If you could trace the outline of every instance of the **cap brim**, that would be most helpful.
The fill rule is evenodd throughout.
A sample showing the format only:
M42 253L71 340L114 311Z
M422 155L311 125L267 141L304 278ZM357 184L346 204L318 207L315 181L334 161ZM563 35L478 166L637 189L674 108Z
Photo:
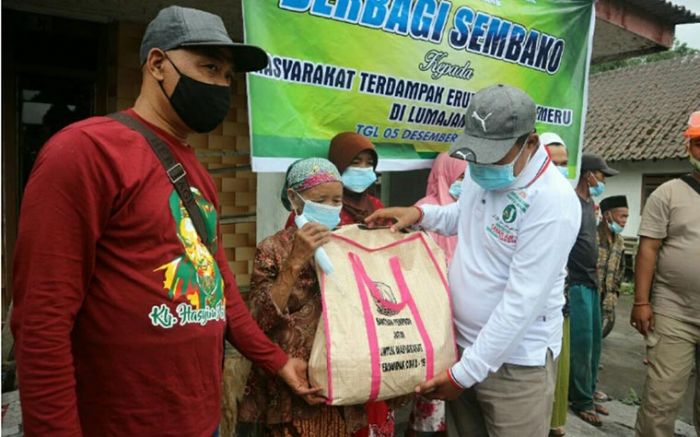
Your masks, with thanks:
M687 138L691 138L700 137L700 127L690 127L684 132L684 136Z
M205 46L220 47L226 47L231 49L233 55L234 71L239 72L250 72L262 70L267 66L269 61L267 53L259 47L252 45L237 43L227 43L219 41L205 42L201 42L189 43L181 45L181 47L201 47Z
M473 136L462 132L453 143L448 154L453 158L461 159L479 164L492 164L502 159L514 145L518 137L502 139L489 139Z
M604 168L599 170L600 171L606 176L609 177L614 176L619 174L619 171L616 170L609 167Z

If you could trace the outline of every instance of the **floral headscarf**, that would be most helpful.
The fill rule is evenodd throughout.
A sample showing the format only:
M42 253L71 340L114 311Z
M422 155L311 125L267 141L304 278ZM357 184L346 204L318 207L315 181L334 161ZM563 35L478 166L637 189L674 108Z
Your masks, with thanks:
M299 193L319 185L332 182L341 182L341 177L335 165L326 159L322 158L307 158L298 160L291 164L287 171L281 194L281 200L286 209L291 211L292 207L289 201L287 192L290 188Z

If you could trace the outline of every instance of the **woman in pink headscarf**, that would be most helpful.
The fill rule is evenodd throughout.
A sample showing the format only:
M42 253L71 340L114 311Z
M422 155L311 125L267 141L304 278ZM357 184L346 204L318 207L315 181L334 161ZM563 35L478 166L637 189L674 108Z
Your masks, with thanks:
M467 165L466 161L452 158L446 153L441 153L436 157L428 180L426 196L418 201L416 205L430 204L443 205L456 202L461 192L462 182ZM418 396L415 402L410 425L413 431L424 433L438 433L443 436L446 430L445 419L445 408L444 401L434 400L434 401ZM445 253L448 265L452 259L457 243L457 236L446 237L436 233L431 233L432 237Z
M424 204L445 205L451 203L456 202L461 192L461 182L464 176L467 164L464 160L452 158L446 153L441 153L435 158L428 180L426 195L415 204L419 206ZM451 260L457 244L457 236L447 237L431 232L432 237L445 253L448 264Z

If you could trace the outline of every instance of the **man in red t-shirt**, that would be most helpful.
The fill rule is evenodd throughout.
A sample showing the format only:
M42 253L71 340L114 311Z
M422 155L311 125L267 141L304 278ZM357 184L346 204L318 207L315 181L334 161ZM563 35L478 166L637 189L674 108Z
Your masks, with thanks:
M266 67L267 55L260 48L232 43L219 17L202 11L174 6L162 10L148 26L140 50L144 78L137 102L124 113L148 127L166 144L176 161L182 165L209 236L216 236L211 252L204 244L158 158L142 135L109 117L94 117L68 126L49 140L38 158L24 194L14 266L15 293L13 323L25 436L212 436L219 424L224 337L256 364L279 376L310 403L323 401L306 381L306 363L288 356L262 334L243 303L221 245L216 187L185 140L190 133L212 131L228 114L232 71L254 71Z

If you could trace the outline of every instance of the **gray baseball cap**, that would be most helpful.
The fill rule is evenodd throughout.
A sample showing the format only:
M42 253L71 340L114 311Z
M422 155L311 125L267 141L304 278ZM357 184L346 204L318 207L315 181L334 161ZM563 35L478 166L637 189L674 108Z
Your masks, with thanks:
M177 6L169 6L159 11L156 17L149 23L141 43L140 52L140 63L144 64L151 49L156 48L165 51L178 48L210 46L217 46L228 47L233 51L234 70L239 72L256 71L265 68L268 63L268 57L265 51L258 47L234 42L229 37L221 18L214 14L196 9Z
M536 105L530 96L520 89L502 84L498 84L483 89L474 94L468 106L466 111L464 132L458 137L452 145L449 153L452 157L482 164L492 164L502 159L513 146L517 138L534 131L536 116Z

